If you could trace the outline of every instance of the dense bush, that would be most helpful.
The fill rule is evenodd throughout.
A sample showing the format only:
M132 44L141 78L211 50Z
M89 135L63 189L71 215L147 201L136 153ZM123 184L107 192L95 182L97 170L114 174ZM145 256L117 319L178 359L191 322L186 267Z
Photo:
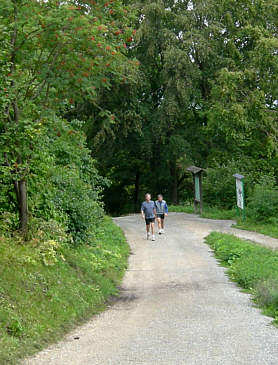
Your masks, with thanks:
M242 240L231 235L212 232L207 238L207 242L214 251L215 255L224 265L228 267L228 272L231 278L237 282L245 289L249 290L254 296L255 301L264 308L267 314L272 315L278 323L278 252L268 248Z
M215 167L206 169L206 173L204 177L203 184L203 190L204 200L206 204L215 205L226 208L231 208L236 204L235 185L235 179L232 174L243 172L238 168L238 164L232 160L227 162L227 164L218 165L217 163Z
M107 180L101 177L95 167L95 163L89 150L86 146L86 139L82 131L82 122L75 120L70 123L55 116L43 121L43 125L41 134L34 149L28 180L29 196L30 230L34 219L38 218L45 222L53 220L60 224L73 239L73 244L90 243L98 223L103 215L103 209L99 198L104 186L107 186ZM0 202L4 202L0 211L0 230L8 235L17 227L18 223L15 194L11 182L8 177L3 176L3 183L0 188Z
M256 222L271 223L278 223L278 188L271 184L268 185L264 184L259 184L261 185L256 185L252 194L249 199L248 206L248 217Z
M206 173L203 182L203 188L204 202L209 205L222 207L225 208L231 208L236 205L236 196L235 179L233 175L238 172L244 176L245 190L245 198L247 199L252 195L255 184L271 184L275 181L273 170L263 161L256 163L247 159L243 159L239 158L238 160L232 159L223 164L214 163L213 167L206 169Z

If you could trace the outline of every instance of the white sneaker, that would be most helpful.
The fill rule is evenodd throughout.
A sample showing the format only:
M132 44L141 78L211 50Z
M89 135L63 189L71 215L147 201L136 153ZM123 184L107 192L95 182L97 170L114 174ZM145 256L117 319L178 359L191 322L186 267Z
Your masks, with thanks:
M152 235L152 241L155 241L155 235Z
M161 233L159 234L164 234L165 233L164 229L161 229Z
M163 234L162 233L162 229L159 230L159 235Z
M149 231L147 234L147 240L150 238L151 234Z

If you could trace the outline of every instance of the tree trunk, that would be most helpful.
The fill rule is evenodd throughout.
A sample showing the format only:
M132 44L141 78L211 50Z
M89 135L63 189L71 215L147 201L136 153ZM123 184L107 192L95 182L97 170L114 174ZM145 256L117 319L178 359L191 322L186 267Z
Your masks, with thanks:
M136 171L135 182L134 200L134 204L137 212L138 209L137 208L139 197L139 183L140 175L138 171Z
M28 205L27 190L27 186L26 181L27 180L23 179L18 182L19 198L18 205L19 203L20 219L20 228L21 232L25 235L27 233L28 227Z
M27 232L28 228L28 207L27 186L26 179L23 177L18 180L14 181L14 185L17 199L20 219L20 229L23 235L25 236ZM16 124L19 124L19 111L16 99L13 104L14 115L14 119ZM17 161L17 162L19 166L23 163L22 162L21 156L18 156Z
M17 200L20 219L20 229L23 235L25 236L27 232L28 228L28 204L27 189L27 185L25 177L22 177L14 181L14 186L16 194ZM12 33L11 40L12 51L11 56L11 65L10 71L13 75L16 70L16 54L17 32L17 10L18 12L17 5L18 5L16 0L13 0L14 14L14 29ZM16 96L12 103L13 113L13 119L15 124L19 126L20 118L20 113ZM17 163L19 166L22 165L22 158L19 154L17 157ZM12 86L14 86L14 81L12 81ZM24 174L23 172L20 173Z

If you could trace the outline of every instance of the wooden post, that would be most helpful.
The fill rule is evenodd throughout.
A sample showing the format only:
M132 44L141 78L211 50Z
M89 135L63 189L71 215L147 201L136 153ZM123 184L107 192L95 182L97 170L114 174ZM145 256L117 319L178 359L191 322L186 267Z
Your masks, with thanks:
M204 213L203 212L203 203L202 188L202 172L199 173L200 185L200 214Z
M197 209L198 205L196 200L195 198L196 194L195 181L195 176L192 172L193 183L194 197L194 211L196 215L197 213Z
M191 167L187 168L187 171L191 172L193 177L194 197L194 210L196 214L197 212L198 203L199 203L200 213L201 215L203 212L203 205L202 186L202 175L203 169L195 166L189 166Z

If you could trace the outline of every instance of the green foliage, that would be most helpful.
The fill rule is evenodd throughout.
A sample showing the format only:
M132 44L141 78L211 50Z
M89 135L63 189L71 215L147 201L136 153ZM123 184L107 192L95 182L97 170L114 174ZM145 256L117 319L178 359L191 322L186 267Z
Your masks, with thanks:
M24 244L14 239L4 237L0 235L0 363L4 365L17 363L19 359L38 350L59 339L64 333L83 320L105 308L105 301L112 295L117 295L117 287L126 267L129 249L123 234L121 230L113 224L110 218L106 217L95 233L95 239L91 242L91 246L82 245L77 248L73 248L63 241L68 238L61 226L54 221L50 223L39 220L34 221L29 233L32 231L32 239Z
M217 207L218 206L212 206L204 205L203 210L203 212L201 216L202 218L215 219L222 219L227 220L236 218L235 217L235 209L229 210ZM189 204L185 205L180 205L176 206L172 205L169 206L169 212L180 212L187 213L191 214L194 213L194 208L193 204Z
M272 223L273 225L278 224L278 188L271 183L267 184L259 184L255 186L253 193L249 198L248 207L248 216L252 221L260 223Z
M169 205L168 208L169 212L174 212L187 213L191 214L194 213L194 206L191 204L188 204L184 205Z
M18 225L18 218L16 214L15 213L7 212L3 212L0 216L0 233L8 237L12 234L13 231L15 231Z
M253 194L254 186L258 184L271 184L272 187L275 182L274 170L269 166L268 161L264 160L256 162L239 156L237 159L232 158L222 163L217 163L215 160L211 162L211 167L207 168L203 181L203 194L205 203L214 206L218 206L230 209L235 206L236 201L235 182L234 173L241 173L244 177L244 185L246 202L249 201L249 197Z
M101 173L111 178L112 186L105 192L112 211L120 208L112 200L115 194L126 200L121 209L138 207L139 198L147 191L164 193L165 197L175 205L180 201L190 200L192 191L186 168L192 164L209 169L203 185L207 204L230 208L235 205L235 193L233 173L240 172L246 177L246 195L250 194L262 175L271 174L278 176L277 151L277 66L277 5L266 0L243 1L236 5L234 0L220 1L147 1L141 0L138 5L139 19L135 42L129 49L129 57L139 59L140 76L137 84L115 89L118 96L108 93L102 93L102 106L108 105L119 118L119 123L107 126L99 139L99 127L88 125L88 133L91 147L99 161ZM83 105L82 109L97 114L94 108ZM98 125L105 125L98 119Z
M29 175L28 179L29 195L29 210L33 218L41 218L45 220L55 220L63 224L76 245L85 242L89 243L97 223L102 219L103 211L99 198L103 188L108 184L107 180L99 176L89 150L86 146L86 140L84 134L80 131L82 123L75 120L70 123L56 116L51 116L47 119L42 119L42 132L33 152L32 161L29 162ZM4 187L0 194L8 204L10 211L2 213L1 225L6 225L6 234L10 234L16 227L17 221L14 206L16 204L14 195L2 196L6 191Z
M233 176L234 173L239 173L242 171L237 169L241 164L234 161L235 160L231 160L225 164L219 165L218 163L213 169L213 167L206 169L206 173L203 180L203 198L207 205L208 204L228 208L232 208L236 204L235 187L235 179Z
M73 169L63 168L59 170L57 175L52 177L52 180L55 187L55 194L52 198L57 209L67 216L67 222L68 230L72 235L76 244L85 243L89 244L91 232L97 224L98 221L102 218L103 212L96 199L96 192L92 190L92 186L83 181L80 177L79 171Z
M3 50L0 57L0 80L1 84L0 101L0 158L1 186L0 201L4 211L10 210L9 199L13 211L18 211L22 231L27 231L28 207L25 203L26 198L40 200L40 188L45 184L39 173L45 174L45 169L50 167L53 161L53 153L50 146L45 146L50 124L54 130L54 123L63 115L74 110L77 101L89 101L100 109L105 119L112 121L111 113L101 108L98 103L99 95L103 90L110 90L113 83L121 83L123 78L132 81L137 65L129 62L126 56L126 42L132 42L132 29L129 25L133 18L133 13L129 6L124 6L121 0L110 2L101 6L91 1L76 2L72 1L16 1L3 0L0 4L1 46L3 43ZM69 137L67 142L53 147L60 147L59 156L61 165L69 165L68 157L83 164L80 180L85 180L84 166L86 162L78 151L70 146ZM87 154L88 169L87 178L92 172L91 157ZM28 184L32 185L33 191L27 195ZM79 139L83 139L80 148L84 147L84 137L79 134ZM58 120L56 128L58 136L60 123ZM75 148L78 140L72 136ZM29 202L33 210L34 200ZM53 215L52 206L48 214ZM32 192L37 191L36 198ZM2 197L8 195L8 200ZM77 123L72 121L76 128Z
M275 238L278 238L278 225L274 223L262 223L251 221L248 217L245 221L239 220L238 221L236 227L240 229L253 231L261 233Z
M207 242L214 251L215 255L224 265L228 267L228 275L242 287L252 293L257 304L261 306L268 315L273 316L277 322L278 320L278 252L271 249L254 244L250 242L239 239L234 236L230 235L213 232L207 238Z

